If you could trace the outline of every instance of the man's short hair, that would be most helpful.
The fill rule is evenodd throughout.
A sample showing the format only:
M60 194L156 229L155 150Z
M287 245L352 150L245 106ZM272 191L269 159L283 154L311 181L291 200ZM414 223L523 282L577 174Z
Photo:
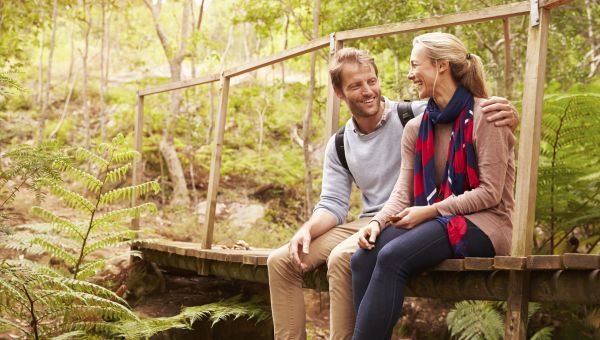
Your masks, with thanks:
M343 65L347 63L354 63L364 65L371 65L378 77L378 70L373 57L372 57L365 51L350 47L340 49L334 54L333 59L329 66L329 71L333 87L336 89L341 90L342 83L341 74Z

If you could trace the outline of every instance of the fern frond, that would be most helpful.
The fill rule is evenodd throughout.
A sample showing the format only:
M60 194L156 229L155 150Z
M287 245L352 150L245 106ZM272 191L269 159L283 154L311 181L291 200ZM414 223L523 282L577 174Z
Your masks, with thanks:
M90 306L98 306L103 308L115 318L122 320L139 320L139 318L128 308L124 305L89 293L75 291L53 290L41 291L47 294L43 297L39 302L53 305L64 304L78 305L82 304Z
M504 332L502 319L498 312L494 309L490 303L483 301L463 301L456 304L454 309L447 315L447 321L450 332L452 336L460 340L473 339L501 339Z
M81 321L79 322L73 322L65 323L62 328L62 332L68 332L79 331L83 332L87 334L103 334L109 337L118 334L119 329L117 328L116 324L104 322L94 321Z
M81 331L72 331L57 336L52 338L52 340L63 340L76 339L80 339L85 337L85 332ZM86 339L88 339L89 340L90 339L86 337Z
M68 174L75 180L77 180L81 182L85 185L87 189L93 192L98 192L102 186L102 182L93 175L85 171L79 169L63 161L57 161L54 166L59 170Z
M105 169L109 166L109 162L107 160L100 156L84 148L79 147L76 151L75 154L76 159L82 161L90 161L98 165L101 169Z
M133 161L134 160L139 159L140 155L138 151L132 150L124 150L126 151L121 151L113 153L112 159L117 162Z
M136 237L138 233L137 231L128 230L123 232L115 233L97 239L85 247L84 252L84 257L92 253L97 250L110 247L114 247L120 245L131 243Z
M532 336L530 340L552 340L552 337L554 329L554 328L549 326L543 328L538 331Z
M90 213L94 211L95 207L90 201L81 195L67 189L63 188L55 183L48 183L52 193L62 199L63 201L68 207L81 210L86 213Z
M70 266L75 266L77 260L74 255L73 255L62 247L54 244L50 242L46 239L42 237L36 236L31 240L31 244L38 245L54 257L63 261Z
M54 226L57 231L65 232L69 235L79 237L81 240L84 237L81 232L77 225L74 224L67 219L56 216L55 214L48 210L38 206L33 206L30 211L34 215L40 217L46 222L50 223Z
M19 324L11 320L1 317L0 318L0 332L3 332L2 333L11 331L15 330L19 331L24 334L24 335L29 336L31 332L23 327Z
M34 273L37 273L56 278L61 278L65 277L65 273L58 271L61 269L55 269L45 265L25 259L17 261L15 260L7 260L7 263L16 267L22 267Z
M142 184L115 189L107 192L101 195L100 200L100 205L112 204L117 201L130 201L134 197L139 197L146 194L151 191L154 191L155 194L160 191L160 185L155 181L150 181Z
M109 171L106 175L107 182L112 183L118 182L124 180L126 177L127 173L131 167L131 163L127 163L127 164Z
M157 213L157 206L153 203L144 203L134 207L115 210L107 213L96 219L95 219L94 223L103 224L101 223L107 222L120 221L127 217L131 218L135 218L140 216L143 212L150 213Z
M100 259L92 262L86 263L82 266L77 274L77 279L80 280L85 280L90 277L94 275L99 271L103 269L106 265L106 260L104 259Z

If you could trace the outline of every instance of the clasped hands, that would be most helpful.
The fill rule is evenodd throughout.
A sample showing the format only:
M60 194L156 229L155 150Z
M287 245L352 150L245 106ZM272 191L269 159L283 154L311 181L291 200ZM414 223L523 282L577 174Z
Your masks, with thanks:
M396 215L388 216L385 224L390 224L397 228L407 229L411 229L420 224L439 215L436 208L432 206L414 206L412 207L406 208ZM381 232L382 228L377 221L370 221L367 225L359 230L359 235L358 244L360 248L368 250L373 249L377 238Z

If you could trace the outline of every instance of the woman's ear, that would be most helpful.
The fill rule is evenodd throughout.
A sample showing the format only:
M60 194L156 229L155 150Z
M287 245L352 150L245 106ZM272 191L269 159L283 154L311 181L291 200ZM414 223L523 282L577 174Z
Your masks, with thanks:
M447 60L442 59L437 61L437 66L440 73L442 73L448 70L449 68L449 61Z

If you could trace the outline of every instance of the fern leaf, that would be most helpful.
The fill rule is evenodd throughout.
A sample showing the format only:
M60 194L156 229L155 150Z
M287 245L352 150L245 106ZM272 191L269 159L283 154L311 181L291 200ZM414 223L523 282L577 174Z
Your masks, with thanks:
M125 231L106 236L98 239L86 246L84 250L84 257L92 253L97 250L120 245L130 243L135 239L138 232L136 231Z
M40 246L54 257L63 261L70 266L74 266L77 262L75 256L70 253L61 246L56 245L50 242L46 239L42 237L35 237L31 240L31 244L39 245Z
M450 332L452 336L460 340L473 339L501 339L503 334L504 329L501 317L498 312L494 309L490 303L483 301L463 301L456 304L454 309L447 315L447 321Z
M60 340L79 339L84 338L85 334L85 332L81 331L71 331L52 338L52 340Z
M155 194L160 191L160 185L155 181L150 181L142 184L115 189L107 192L101 195L100 200L100 205L111 204L118 201L130 201L134 197L136 198L146 194L151 191L154 191Z
M87 263L82 266L81 267L78 273L76 278L79 280L85 280L90 277L94 275L99 271L103 269L106 265L106 260L104 259L100 259L95 261Z
M53 194L61 198L67 206L72 208L81 210L86 213L90 213L94 211L95 207L90 201L81 195L64 188L54 183L50 183L50 189Z
M538 331L532 336L530 340L552 340L552 337L554 329L553 327L544 327Z
M19 331L28 337L30 337L31 333L30 331L24 328L19 324L11 320L1 317L0 318L0 333L2 333L17 330Z
M150 213L157 213L157 206L153 203L144 203L134 207L115 210L105 214L95 220L94 223L103 224L101 223L107 222L120 221L127 217L132 218L136 218L140 216L143 212Z
M98 165L101 169L105 169L108 167L109 163L107 160L96 154L84 148L79 147L76 151L75 156L77 160L84 161L90 161Z
M139 159L140 156L138 151L132 150L124 150L126 151L115 152L113 155L112 159L117 162L133 161L134 160Z
M99 192L102 186L102 182L93 175L85 171L79 169L63 161L55 161L55 167L61 171L66 173L74 179L79 181L86 185L87 189L93 192Z
M30 212L35 215L42 218L45 222L49 222L54 226L57 231L65 232L69 235L78 237L83 240L83 235L77 226L66 219L57 216L49 210L36 206L31 208Z
M127 163L127 164L112 170L107 173L106 176L107 182L112 183L119 182L125 179L127 174L127 173L131 167L131 163Z

